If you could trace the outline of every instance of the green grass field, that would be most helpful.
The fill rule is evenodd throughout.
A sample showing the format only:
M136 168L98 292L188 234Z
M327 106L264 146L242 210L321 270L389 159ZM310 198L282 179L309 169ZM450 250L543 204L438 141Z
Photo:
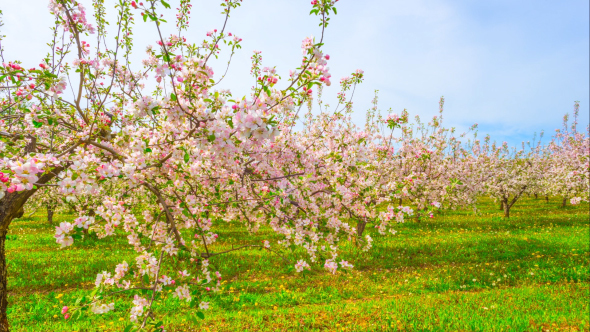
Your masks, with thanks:
M204 320L195 318L195 312L169 294L158 311L168 331L519 331L590 331L589 281L590 236L588 203L560 208L561 199L555 198L548 203L543 199L525 198L513 207L510 220L505 220L493 201L483 199L478 216L471 211L449 211L418 223L413 220L397 226L398 235L383 237L373 233L374 248L365 254L352 247L346 247L341 256L356 265L352 272L332 274L318 267L306 275L297 274L291 264L260 250L238 251L212 258L211 263L224 275L224 291L210 296L211 307ZM132 265L135 256L122 237L97 241L90 238L76 243L68 249L60 250L53 237L55 225L48 225L43 214L11 222L6 249L9 272L9 320L14 331L120 331L126 326L131 302L115 298L115 310L104 315L87 315L76 321L65 322L59 310L93 287L96 274L104 270L112 271L124 258ZM251 236L237 224L219 233L222 239L231 239L230 245L258 243L264 239L272 239L272 233L265 229ZM58 215L55 221L72 220L74 216Z

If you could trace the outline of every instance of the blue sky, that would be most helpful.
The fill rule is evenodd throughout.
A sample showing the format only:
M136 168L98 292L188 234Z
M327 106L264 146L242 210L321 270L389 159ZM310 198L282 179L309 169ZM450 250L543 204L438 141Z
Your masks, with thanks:
M590 80L589 31L589 4L588 0L536 1L454 1L341 0L338 4L338 15L333 16L325 38L325 51L331 55L330 66L334 82L358 68L365 70L365 81L355 95L355 117L361 124L375 90L379 90L381 110L391 109L398 113L405 108L413 115L419 115L425 120L437 113L439 96L445 95L445 124L463 130L478 122L480 135L489 133L493 139L514 144L531 139L534 133L544 130L549 134L560 127L563 114L572 111L574 100L580 100L581 126L588 125ZM318 36L317 18L308 16L311 7L308 0L246 0L230 19L228 29L243 38L243 48L234 60L224 86L237 95L245 94L253 83L249 75L249 59L254 49L262 51L264 66L277 66L278 72L284 76L300 62L300 40L309 35ZM2 33L8 35L4 43L7 60L18 59L35 66L46 51L52 17L47 13L45 0L8 1L2 4L5 24ZM194 1L189 39L195 42L201 41L206 31L220 27L222 20L217 0ZM136 42L140 51L155 40L151 26L138 21L136 27ZM338 87L334 85L325 91L328 101L334 100ZM221 72L221 64L228 60L222 56L216 71ZM174 13L170 10L166 16L172 22ZM137 65L144 54L136 52ZM106 0L107 6L112 8L112 0Z

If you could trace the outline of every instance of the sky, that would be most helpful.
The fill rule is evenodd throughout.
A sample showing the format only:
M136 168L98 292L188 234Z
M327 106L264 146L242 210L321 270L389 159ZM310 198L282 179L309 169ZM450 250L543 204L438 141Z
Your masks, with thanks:
M556 128L560 128L564 113L572 113L574 101L580 101L580 122L582 129L588 125L590 80L589 4L587 0L455 1L437 0L426 1L370 0L342 0L337 3L338 15L333 15L326 31L324 52L331 56L329 63L333 83L357 69L365 70L365 81L357 89L354 96L355 122L362 124L375 92L379 89L379 107L385 113L391 111L399 114L403 109L426 120L437 114L439 97L445 96L444 125L463 131L476 122L479 126L479 137L488 134L496 141L506 141L513 145L532 139L535 132L546 131L546 142ZM243 47L233 59L227 76L221 86L240 96L248 93L253 81L249 74L251 54L255 50L262 51L263 66L276 67L279 74L286 79L289 70L297 67L301 58L301 40L310 35L319 37L318 17L308 15L311 8L309 0L245 0L230 18L227 30L241 37ZM3 42L6 60L22 60L26 67L36 65L47 52L53 18L48 12L46 0L0 1L0 8L4 13L4 25L0 33L7 36ZM186 36L189 41L200 42L207 31L221 28L223 21L218 0L193 1L191 25ZM135 27L135 43L138 47L133 59L138 68L146 45L156 43L154 25L137 20ZM338 83L324 90L325 101L333 105L338 89ZM216 73L221 73L227 60L223 51L215 65ZM166 10L165 16L169 23L174 21L174 10ZM114 0L106 0L106 6L113 13ZM90 1L82 1L91 13ZM174 9L176 1L169 1Z

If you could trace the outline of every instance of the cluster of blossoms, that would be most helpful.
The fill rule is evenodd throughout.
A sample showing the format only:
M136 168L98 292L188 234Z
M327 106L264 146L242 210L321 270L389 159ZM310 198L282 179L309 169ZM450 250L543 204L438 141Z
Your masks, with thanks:
M408 114L405 110L400 117L398 114L394 113L389 114L384 120L388 127L392 129L399 127L403 124L407 123L408 119Z
M0 169L5 170L0 173L0 198L4 197L7 193L19 192L33 189L35 183L39 180L39 176L47 170L45 169L58 163L56 158L51 155L38 154L34 156L27 156L24 158L13 159L11 160L7 158L0 160Z
M75 1L72 2L72 6L67 6L60 2L55 0L50 0L48 7L51 13L55 15L61 23L68 31L73 32L77 29L80 31L85 31L91 34L95 33L95 27L87 21L85 8L82 4Z

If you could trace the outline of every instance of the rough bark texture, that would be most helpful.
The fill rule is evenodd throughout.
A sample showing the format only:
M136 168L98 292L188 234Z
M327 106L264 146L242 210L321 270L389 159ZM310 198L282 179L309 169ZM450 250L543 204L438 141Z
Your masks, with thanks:
M361 237L365 229L367 222L363 220L359 220L357 223L356 228L357 232L357 236L360 237Z
M7 315L8 296L7 283L7 268L5 252L5 243L6 237L10 223L13 219L17 218L23 214L23 207L27 199L33 194L35 190L28 191L16 192L10 193L0 200L0 332L4 332L9 331L9 327Z
M504 210L504 202L505 201L501 200L500 199L499 210Z
M12 220L24 214L23 207L28 199L38 190L36 189L17 192L7 193L0 201L0 287L0 332L10 331L6 312L8 303L7 299L8 295L7 288L7 268L5 252L5 241L9 226ZM37 183L44 184L48 182L64 169L63 167L58 167L50 173L47 173L40 177Z
M36 144L37 140L36 137L30 136L28 136L29 141L28 143L25 147L25 152L27 153L31 153L36 151Z
M567 201L567 197L563 197L562 206L564 208L566 207Z
M545 197L546 203L549 203L549 197L547 196Z
M538 194L534 194L536 200L537 198L538 200Z
M5 257L5 251L6 231L2 230L0 233L0 331L2 332L9 331L8 321L6 312L8 303L7 298L8 294L7 289L7 269Z

